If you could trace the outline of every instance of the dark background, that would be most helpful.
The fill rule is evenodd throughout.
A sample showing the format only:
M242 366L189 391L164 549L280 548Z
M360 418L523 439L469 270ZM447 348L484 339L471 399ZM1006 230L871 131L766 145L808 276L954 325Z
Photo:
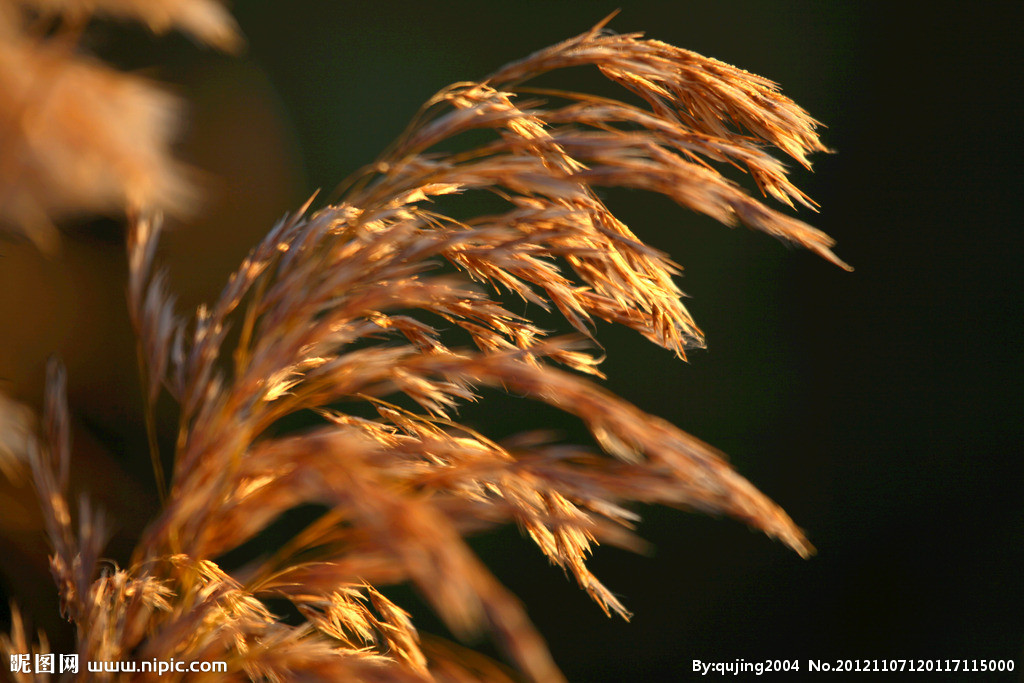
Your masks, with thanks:
M823 658L1013 659L1024 670L1024 518L1019 388L1021 370L1020 239L1021 5L776 2L529 2L236 2L235 10L249 46L241 61L198 50L184 39L129 34L127 48L96 47L133 68L147 66L194 103L184 153L207 172L213 189L205 217L168 237L168 256L185 305L213 296L230 267L272 222L319 186L327 190L385 148L426 98L450 82L482 77L502 64L581 32L618 7L613 30L634 31L712 56L781 82L784 92L827 125L823 140L838 153L815 158L815 173L795 172L796 183L823 207L800 216L838 239L837 253L857 269L850 274L746 229L729 230L648 194L610 192L607 201L642 238L668 252L687 269L681 283L710 347L683 363L628 332L600 326L611 390L728 452L738 471L782 505L805 530L819 553L807 561L736 522L647 508L641 534L656 547L651 557L601 548L591 566L636 615L631 624L609 619L512 529L474 542L497 575L521 597L571 681L676 680L692 675L692 661ZM72 406L88 435L120 454L120 465L144 492L150 483L138 421L130 340L90 337L100 315L113 335L125 333L118 235L71 229L62 266L47 265L13 245L1 266L66 281L42 304L2 280L4 315L26 317L30 308L67 306L79 312L64 326L49 321L47 343L21 343L4 359L16 393L32 401L46 353L69 356ZM552 425L575 437L579 427L510 402L488 429L496 435ZM124 528L145 519L146 500L125 502ZM427 631L437 624L401 591ZM17 569L6 568L6 590L17 593ZM94 295L115 303L81 312Z

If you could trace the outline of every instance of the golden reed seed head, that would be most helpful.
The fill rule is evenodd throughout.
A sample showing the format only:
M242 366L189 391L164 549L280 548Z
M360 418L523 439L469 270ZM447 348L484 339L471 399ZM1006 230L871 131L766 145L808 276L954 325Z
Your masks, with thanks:
M842 267L829 236L756 200L715 168L723 163L747 170L762 193L791 206L814 204L791 183L772 146L807 167L809 153L823 151L814 120L765 78L637 34L617 35L603 25L507 66L482 81L451 85L431 99L391 149L343 183L340 201L312 212L308 205L281 220L233 273L219 298L186 321L178 315L155 257L163 210L185 209L190 200L183 174L167 153L175 104L150 85L52 47L21 40L0 47L0 114L9 143L0 176L0 216L24 229L72 210L130 209L128 299L149 410L165 389L181 410L173 470L163 508L140 540L128 568L106 568L99 562L106 538L106 519L87 501L68 501L71 452L63 371L52 365L41 439L25 447L53 549L51 567L84 659L226 660L232 680L511 681L504 667L416 630L408 613L379 593L378 586L411 582L458 638L488 631L523 675L537 682L563 678L521 605L474 555L464 537L512 522L607 612L630 618L626 606L590 572L585 561L596 543L641 549L629 503L655 503L735 517L808 556L814 550L785 512L734 471L714 448L600 388L594 319L622 324L681 357L705 339L680 300L675 262L640 240L601 200L596 189L614 185L649 190L729 225L740 223L812 250ZM458 406L479 399L478 387L501 389L574 415L588 427L597 448L559 443L539 432L500 442L457 421ZM38 0L25 4L45 13L100 12L143 20L155 30L178 27L223 48L235 44L234 26L220 6L208 1ZM283 513L308 502L325 506L325 515L269 555L229 574L214 559L252 539ZM529 88L529 80L550 70L589 64L647 104L643 107L582 93ZM510 295L562 315L577 334L552 336L502 301ZM491 192L505 203L495 214L459 219L439 209L471 191ZM438 144L468 131L490 131L490 138L469 151L441 153ZM318 427L279 435L271 428L299 412L320 416ZM297 627L278 619L265 605L271 598L290 601L306 621ZM17 611L5 651L28 651L30 646ZM353 401L373 408L373 420L345 412Z

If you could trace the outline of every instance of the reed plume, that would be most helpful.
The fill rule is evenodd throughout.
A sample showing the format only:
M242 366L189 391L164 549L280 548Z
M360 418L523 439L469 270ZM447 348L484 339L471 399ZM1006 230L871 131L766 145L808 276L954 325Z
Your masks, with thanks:
M197 197L186 168L172 157L170 149L182 106L175 97L146 79L118 71L75 50L75 37L93 14L135 19L160 32L179 27L204 42L226 49L237 49L240 41L233 18L215 0L5 0L0 6L0 137L4 151L0 169L0 227L24 233L40 246L51 251L58 245L54 222L85 213L109 213L146 207L185 214ZM40 38L55 21L59 23L55 38Z
M615 186L652 191L728 225L741 224L807 248L843 267L827 235L760 202L717 170L716 164L747 170L762 193L786 204L814 207L768 150L772 146L808 168L807 155L823 150L814 120L766 79L638 34L613 34L602 25L503 68L482 81L455 84L434 95L390 149L343 184L340 200L314 211L310 203L282 219L240 264L217 299L187 320L179 316L156 257L163 201L145 193L129 204L129 311L136 330L148 412L165 390L181 411L171 473L156 472L166 500L124 569L101 562L107 523L87 499L68 501L71 454L61 368L52 364L41 438L27 450L53 549L51 566L83 660L215 660L228 662L231 680L457 681L526 679L546 682L564 679L522 607L471 551L464 538L512 522L590 595L604 612L629 619L629 609L586 568L594 544L639 548L631 502L653 503L734 517L806 555L813 550L791 518L732 469L714 448L601 388L594 320L621 324L682 357L705 340L682 303L670 257L645 244L608 210L597 190ZM481 387L503 390L571 414L586 424L598 448L559 443L541 431L501 442L458 421L458 406L478 399ZM419 635L408 614L379 590L398 583L411 583L458 639L489 632L519 673L513 674L440 639ZM283 513L307 502L322 505L325 514L272 553L228 574L216 560L254 538ZM582 93L531 88L527 84L542 73L573 66L593 66L647 106ZM554 336L508 306L511 297L562 315L576 334ZM478 191L492 195L502 208L466 218L459 200ZM30 191L7 185L42 213L53 211L60 188ZM288 600L305 619L300 626L281 621L266 605L271 598ZM285 417L316 415L316 425L298 433L277 429ZM117 11L145 3L37 3L40 8L76 6ZM451 151L449 142L470 131L487 137L469 149ZM6 651L29 647L17 618ZM146 19L155 27L181 21L168 16Z

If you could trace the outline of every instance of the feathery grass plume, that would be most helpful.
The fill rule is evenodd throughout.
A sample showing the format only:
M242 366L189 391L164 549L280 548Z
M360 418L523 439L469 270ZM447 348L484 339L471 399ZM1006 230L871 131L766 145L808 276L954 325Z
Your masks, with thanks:
M128 569L98 569L104 520L81 501L76 534L66 496L69 450L60 371L52 369L45 444L33 453L33 471L54 549L53 568L83 659L224 660L238 680L508 681L506 670L436 638L418 634L408 614L378 591L385 585L411 582L459 639L488 631L523 676L544 682L564 679L522 607L471 551L464 537L512 522L583 588L606 614L631 614L585 565L595 543L640 549L631 502L656 503L738 518L807 556L813 548L786 514L732 469L714 448L600 388L599 359L592 354L594 318L619 323L679 355L704 344L672 278L678 268L666 255L642 243L602 202L594 188L616 186L648 189L730 225L738 222L811 249L841 266L826 235L761 203L718 173L712 161L747 168L762 192L788 204L811 205L765 148L774 146L806 166L808 153L823 150L812 119L766 79L657 41L607 32L603 25L504 68L482 82L457 83L435 95L390 150L346 182L342 201L311 213L309 205L280 221L234 272L219 298L186 322L178 318L155 257L161 219L151 211L135 216L129 238L129 307L136 328L148 415L163 386L180 406L179 432L164 507L138 544ZM582 420L603 452L533 433L500 442L457 421L458 406L477 399L479 387L498 388L555 407ZM306 502L325 506L326 513L270 555L228 574L216 560L256 536L280 515ZM590 64L646 101L648 109L581 93L528 89L523 83L551 69ZM579 334L554 337L499 301L507 293L562 315ZM438 208L473 190L493 193L505 207L492 215L458 219ZM469 131L490 132L490 139L464 152L439 152L442 143ZM319 425L298 433L274 430L283 419L300 412L319 415ZM284 598L306 619L294 626L272 615L265 601ZM346 409L353 401L373 408L373 420Z
M3 151L0 160L0 227L24 233L45 250L51 251L58 245L54 222L78 214L98 214L150 207L186 214L197 196L184 166L172 158L170 147L177 130L181 107L178 99L147 80L111 69L98 61L76 53L74 36L95 13L137 18L158 32L178 27L211 44L228 50L237 47L239 40L233 21L222 6L211 0L16 0L0 4L0 139ZM29 24L51 21L56 16L60 22L54 38L40 38L43 33Z

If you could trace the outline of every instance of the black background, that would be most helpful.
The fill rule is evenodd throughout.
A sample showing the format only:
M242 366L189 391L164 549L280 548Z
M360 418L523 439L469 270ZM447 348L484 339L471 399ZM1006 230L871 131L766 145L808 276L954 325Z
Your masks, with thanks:
M677 680L691 676L692 662L808 658L1013 658L1024 669L1024 519L1019 388L1022 309L1019 302L1021 8L1020 4L749 2L596 2L588 3L494 2L238 2L234 8L249 46L241 64L170 38L143 54L176 60L191 73L180 92L195 101L193 117L233 96L242 68L263 98L238 108L227 131L271 114L279 123L273 154L253 144L237 151L241 172L292 158L286 197L237 229L233 255L317 187L328 189L386 147L425 99L450 82L482 77L502 64L582 31L618 7L623 10L610 26L621 33L636 30L777 80L785 92L826 125L823 140L838 153L815 158L815 173L795 172L796 183L821 204L821 213L799 215L838 239L837 253L857 269L852 274L744 229L729 230L647 194L610 192L606 200L642 238L667 251L686 268L681 284L709 345L683 363L630 333L600 326L611 390L728 452L738 471L782 505L805 530L819 553L807 561L735 522L646 508L640 532L656 549L649 557L600 548L591 566L636 614L632 624L609 619L512 529L474 542L497 575L521 597L571 681ZM542 425L579 435L578 427L514 402L486 427L497 436ZM84 404L72 378L73 409L118 437L129 452L139 441L128 420ZM240 214L247 199L269 191L253 178L221 214ZM187 252L188 228L169 241L171 255ZM589 87L591 75L568 75L561 85ZM438 626L402 591L426 630ZM192 279L179 263L175 278ZM208 267L219 278L229 265ZM155 74L173 80L171 67Z

